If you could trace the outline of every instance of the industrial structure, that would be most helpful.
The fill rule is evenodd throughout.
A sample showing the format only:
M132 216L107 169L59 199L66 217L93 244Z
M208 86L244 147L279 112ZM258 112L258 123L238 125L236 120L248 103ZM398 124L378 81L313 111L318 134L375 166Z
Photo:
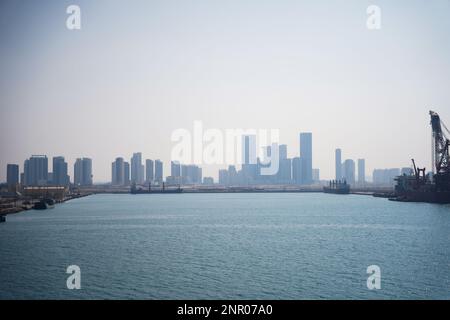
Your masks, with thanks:
M432 134L432 173L427 175L425 168L418 168L413 158L414 173L410 175L405 174L396 178L397 184L395 188L395 197L390 200L417 202L442 203L450 203L450 157L449 153L450 141L447 135L450 135L450 132L436 112L430 111Z

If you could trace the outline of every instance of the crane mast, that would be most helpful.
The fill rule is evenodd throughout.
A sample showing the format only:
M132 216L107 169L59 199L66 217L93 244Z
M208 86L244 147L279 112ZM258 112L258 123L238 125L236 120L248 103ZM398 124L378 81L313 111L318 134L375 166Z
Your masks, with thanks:
M436 174L443 174L450 173L450 160L449 151L450 141L447 137L445 133L442 129L443 127L449 134L449 132L444 123L441 121L439 116L436 112L430 111L431 122L432 132L432 148L433 170Z

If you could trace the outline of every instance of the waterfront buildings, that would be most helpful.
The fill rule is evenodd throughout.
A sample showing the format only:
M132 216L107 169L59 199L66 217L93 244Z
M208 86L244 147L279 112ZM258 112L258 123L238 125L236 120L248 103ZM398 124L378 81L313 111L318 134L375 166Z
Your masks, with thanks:
M146 183L151 183L154 179L154 162L155 161L148 159L146 161Z
M252 164L256 164L256 157L257 159L256 152L256 136L254 135L244 135L242 138L243 155L243 159L242 163L246 165Z
M53 157L53 165L52 180L51 178L52 185L59 186L68 186L70 183L70 178L68 174L68 165L63 156L57 156L57 157Z
M131 183L134 184L143 184L144 182L144 167L142 163L142 153L138 152L139 153L134 153L131 159Z
M171 161L171 176L176 177L180 177L181 175L181 166L179 162L177 161Z
M353 160L349 159L348 159L344 161L343 166L343 178L348 184L353 185L355 184L355 163Z
M7 164L7 184L9 188L11 188L17 186L19 183L19 165L15 164Z
M79 186L90 186L93 184L92 165L92 159L88 158L77 158L74 165L74 185Z
M158 159L159 160L155 160L155 181L158 183L162 183L163 181L163 165L162 161Z
M294 183L298 185L299 185L302 183L301 166L301 159L300 157L296 157L292 159L292 178Z
M365 170L365 159L358 159L358 183L361 187L362 186L366 183Z
M124 184L125 186L129 186L131 184L130 173L130 164L128 162L124 161Z
M47 156L43 155L34 155L30 158L24 161L24 179L23 184L26 186L46 186L48 183L48 160Z
M300 147L301 169L301 184L310 184L313 182L312 175L312 133L300 133Z
M181 168L181 176L182 180L181 180L183 184L201 184L202 182L202 169L196 165L182 165Z
M338 148L338 149L335 150L335 180L341 180L342 178L342 150Z
M375 169L373 172L373 183L374 185L385 186L393 186L395 182L394 179L395 178L400 175L401 172L399 168L391 168L389 169Z
M220 185L225 185L223 186L229 185L229 181L228 170L224 169L220 169L222 170L219 170L218 179Z
M112 164L112 185L117 186L121 186L125 185L125 167L124 160L121 156L115 159L115 160Z

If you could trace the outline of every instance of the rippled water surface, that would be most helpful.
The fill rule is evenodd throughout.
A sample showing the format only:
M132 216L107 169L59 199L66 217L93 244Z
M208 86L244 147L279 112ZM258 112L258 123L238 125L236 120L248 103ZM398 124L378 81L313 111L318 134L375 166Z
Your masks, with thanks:
M7 223L0 224L0 298L65 299L214 299L428 299L450 299L450 206L391 202L385 199L362 196L344 196L321 194L296 194L278 193L267 194L96 195L68 202L46 211L30 211L7 217ZM68 290L66 286L66 267L77 264L81 269L81 290ZM367 290L367 268L370 264L381 267L381 290Z

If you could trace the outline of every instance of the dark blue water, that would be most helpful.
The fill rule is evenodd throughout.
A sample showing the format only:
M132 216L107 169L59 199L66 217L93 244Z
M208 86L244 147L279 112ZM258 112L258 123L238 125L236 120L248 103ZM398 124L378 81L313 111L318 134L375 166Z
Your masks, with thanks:
M341 196L320 194L190 194L168 195L98 195L71 201L46 211L31 211L9 216L7 223L0 224L0 298L63 299L119 299L377 299L450 299L450 206L402 203L364 196ZM66 286L66 267L77 264L81 269L81 290L69 290ZM366 269L369 265L378 265L381 269L381 290L368 290Z

